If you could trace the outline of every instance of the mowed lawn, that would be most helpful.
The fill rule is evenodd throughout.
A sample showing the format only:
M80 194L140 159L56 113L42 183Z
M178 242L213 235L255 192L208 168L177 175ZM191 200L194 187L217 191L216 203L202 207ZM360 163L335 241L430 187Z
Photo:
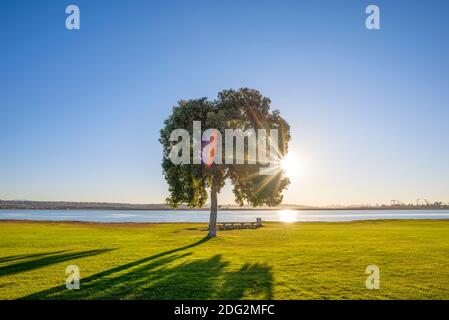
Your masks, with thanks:
M449 221L373 221L342 223L269 223L257 230L240 230L220 232L217 238L205 241L205 224L112 224L36 222L0 222L0 299L245 299L449 299ZM365 286L367 265L377 265L380 269L380 290L368 290ZM67 290L65 268L70 265L79 266L81 277L79 290Z

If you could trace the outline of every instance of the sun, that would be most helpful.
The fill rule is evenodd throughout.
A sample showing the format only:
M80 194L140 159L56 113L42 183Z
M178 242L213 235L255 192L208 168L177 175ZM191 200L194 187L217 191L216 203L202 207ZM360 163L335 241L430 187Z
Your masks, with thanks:
M298 159L293 156L289 154L287 154L280 162L281 169L282 169L287 177L294 177L298 174L299 164Z

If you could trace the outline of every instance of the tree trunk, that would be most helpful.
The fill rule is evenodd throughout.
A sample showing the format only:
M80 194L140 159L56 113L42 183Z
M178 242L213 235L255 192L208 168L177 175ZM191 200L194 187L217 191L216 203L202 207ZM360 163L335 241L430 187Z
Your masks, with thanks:
M210 215L209 230L208 237L211 238L216 237L216 232L217 212L217 192L216 190L213 186L211 189L211 202Z

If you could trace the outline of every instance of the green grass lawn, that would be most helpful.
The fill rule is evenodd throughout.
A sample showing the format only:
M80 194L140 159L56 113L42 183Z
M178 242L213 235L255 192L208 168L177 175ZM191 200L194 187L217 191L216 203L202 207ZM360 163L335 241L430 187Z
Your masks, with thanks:
M416 221L373 221L342 223L269 223L257 230L240 230L220 232L217 238L205 241L205 224L111 224L24 222L0 222L0 299L271 299L449 299L449 221ZM68 290L65 286L65 270L68 265L78 265L81 275L80 290ZM380 290L369 290L365 288L366 266L376 264L381 271Z

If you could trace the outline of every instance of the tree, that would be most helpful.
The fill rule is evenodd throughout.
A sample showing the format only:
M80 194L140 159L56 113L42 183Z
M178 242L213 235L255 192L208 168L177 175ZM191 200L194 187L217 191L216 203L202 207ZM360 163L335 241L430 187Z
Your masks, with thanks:
M224 138L226 129L240 130L244 131L251 128L258 132L257 129L277 129L278 135L278 147L276 151L276 158L280 159L287 154L290 137L290 126L280 115L278 110L270 111L271 100L261 95L257 90L244 88L237 90L226 90L219 92L217 99L210 101L206 98L179 101L177 106L173 107L172 113L164 123L164 127L160 132L160 142L163 147L163 157L162 166L164 175L169 187L169 195L165 201L170 207L177 208L180 204L185 203L190 207L204 207L208 198L206 190L210 190L210 206L209 237L216 237L217 205L217 195L223 187L227 178L232 182L236 202L241 206L246 202L254 207L262 205L275 206L282 202L282 192L291 183L279 167L270 175L260 175L260 169L264 166L260 163L248 163L249 136L244 139L244 164L230 163L207 163L202 156L200 163L193 163L196 139L189 139L188 163L173 163L170 157L178 141L173 141L172 132L177 129L185 129L191 138L194 133L193 121L201 121L201 129L215 128ZM200 145L203 152L207 147L213 160L220 152L223 160L226 156L223 149L215 146L222 141L212 134L209 140ZM237 155L235 149L232 155Z

